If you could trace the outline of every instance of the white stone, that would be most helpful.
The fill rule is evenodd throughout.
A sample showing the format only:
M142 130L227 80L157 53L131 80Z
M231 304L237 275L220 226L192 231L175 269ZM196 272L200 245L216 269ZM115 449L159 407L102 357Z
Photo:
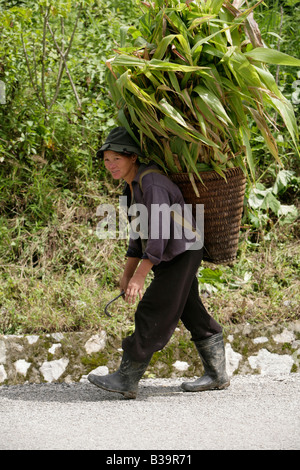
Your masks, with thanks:
M10 342L11 349L15 351L19 351L18 352L22 353L24 349L23 345L19 344L20 343Z
M87 353L90 354L97 352L98 352L104 349L106 344L106 333L104 330L100 332L100 334L93 335L85 344L85 348Z
M87 377L89 376L86 375L84 375L80 378L79 383L87 383L89 382Z
M289 374L294 363L292 357L288 355L280 355L272 353L265 349L261 349L256 356L249 356L248 360L252 369L258 369L262 375L274 375Z
M69 384L73 383L73 380L71 375L69 375L65 377L64 382L64 383Z
M56 343L52 345L48 350L49 353L54 354L55 354L56 349L61 347L61 344L60 343Z
M0 383L4 382L7 378L7 375L5 369L3 365L0 365Z
M105 366L100 366L95 369L91 371L91 373L99 376L103 376L109 374L109 369ZM80 383L87 383L88 381L88 375L83 375L80 380Z
M64 373L69 362L70 361L66 358L62 358L58 360L48 361L47 361L43 363L40 369L40 371L47 382L52 382L56 380Z
M274 341L278 343L287 343L291 342L295 340L295 338L294 334L286 329L284 329L282 333L277 335L273 336Z
M251 324L250 326L247 322L247 324L245 324L243 328L243 333L242 331L243 335L245 335L246 336L251 333L252 329L251 328Z
M51 337L57 341L59 341L63 340L64 336L63 333L54 333L50 335L53 336Z
M0 341L0 364L5 364L6 362L6 348L5 341Z
M268 342L268 338L266 337L258 337L253 339L253 343L258 344L259 344L263 343Z
M186 362L180 361L176 361L173 365L174 368L180 371L185 371L189 368L189 364Z
M109 370L107 366L100 366L98 367L91 372L92 373L96 375L103 376L109 374Z
M26 338L29 344L33 344L37 342L39 338L39 336L35 335L29 335L27 336L26 337Z
M232 349L231 344L226 343L225 348L226 368L227 374L231 377L234 372L234 371L238 369L240 360L242 359L242 355L241 354L236 352Z
M14 364L16 371L21 374L25 377L29 368L31 365L32 364L23 359L19 359L21 360L17 360Z

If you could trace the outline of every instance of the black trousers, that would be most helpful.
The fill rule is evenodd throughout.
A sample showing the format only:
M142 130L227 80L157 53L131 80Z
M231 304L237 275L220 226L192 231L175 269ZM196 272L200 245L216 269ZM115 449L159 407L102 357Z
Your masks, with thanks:
M123 340L122 345L124 351L135 361L142 362L148 359L154 352L162 349L167 344L180 320L191 333L193 341L203 340L222 331L221 327L208 313L199 296L197 279L196 275L203 256L203 250L190 250L179 255L169 262L162 262L153 268L154 278L146 290L142 299L139 303L135 315L135 330L133 334Z

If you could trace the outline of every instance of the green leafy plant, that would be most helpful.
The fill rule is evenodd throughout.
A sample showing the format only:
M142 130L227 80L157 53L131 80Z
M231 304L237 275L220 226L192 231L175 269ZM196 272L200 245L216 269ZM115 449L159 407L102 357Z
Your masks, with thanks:
M118 121L128 129L132 128L139 131L142 146L146 154L171 173L187 171L199 175L199 171L213 169L224 176L224 169L235 166L250 170L250 174L255 178L255 165L251 148L252 125L256 126L274 159L280 163L276 141L270 128L275 125L268 110L275 110L282 119L296 148L298 139L298 131L292 104L282 94L266 64L300 66L300 60L279 51L264 46L257 23L253 20L253 10L263 2L259 1L254 5L243 9L244 0L198 0L181 3L176 0L155 0L151 2L139 2L144 13L137 27L129 27L126 32L132 37L130 43L122 41L116 55L107 61L109 86L113 100L119 109Z
M254 227L259 228L265 227L271 219L272 215L276 216L279 225L285 225L293 223L299 216L297 208L294 204L290 205L284 204L280 201L279 196L285 193L289 187L293 186L296 188L300 183L300 178L296 176L294 172L286 170L281 170L277 175L274 183L271 187L267 187L258 181L255 186L250 189L248 197L248 208L249 206L248 216L249 220Z
M4 169L7 174L21 162L30 168L36 164L45 165L54 161L62 163L69 176L85 177L94 173L93 162L94 150L98 145L98 140L114 125L112 104L107 95L107 86L105 82L105 59L114 46L114 40L121 23L129 21L129 16L134 19L134 9L131 0L125 0L120 7L116 0L71 0L51 1L42 0L10 1L0 0L0 82L5 85L6 103L0 103L0 172Z

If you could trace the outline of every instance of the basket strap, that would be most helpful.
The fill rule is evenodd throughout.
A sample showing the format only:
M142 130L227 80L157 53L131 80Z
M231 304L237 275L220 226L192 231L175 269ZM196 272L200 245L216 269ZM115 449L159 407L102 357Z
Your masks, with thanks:
M195 236L196 241L201 241L202 239L201 233L198 233L197 229L186 219L181 215L174 211L173 210L171 215L174 221L175 222L182 227L187 229L192 232Z
M198 242L202 239L201 234L199 234L189 221L188 221L181 215L173 211L171 215L174 221L175 222L183 227L187 228L189 230L196 235L195 236L195 237ZM148 169L143 172L140 176L139 181L139 185L142 192L143 192L142 185L142 180L145 175L152 173L156 173L163 174L162 171L155 169Z
M157 169L148 169L146 170L140 175L139 180L139 185L142 192L143 192L142 185L142 181L143 177L147 175L148 174L152 173L156 173L163 174L162 171L161 171Z

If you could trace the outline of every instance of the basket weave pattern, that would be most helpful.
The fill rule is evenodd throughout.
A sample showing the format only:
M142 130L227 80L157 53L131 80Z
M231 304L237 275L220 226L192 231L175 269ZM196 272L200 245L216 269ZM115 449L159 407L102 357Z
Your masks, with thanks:
M202 182L195 178L195 182L199 192L199 197L197 197L194 190L187 173L175 174L170 175L171 180L179 187L187 204L192 204L194 213L196 204L204 204L204 259L217 264L235 261L237 252L241 219L242 215L246 182L245 176L240 168L231 168L225 170L226 180L214 171L204 172L201 173Z

